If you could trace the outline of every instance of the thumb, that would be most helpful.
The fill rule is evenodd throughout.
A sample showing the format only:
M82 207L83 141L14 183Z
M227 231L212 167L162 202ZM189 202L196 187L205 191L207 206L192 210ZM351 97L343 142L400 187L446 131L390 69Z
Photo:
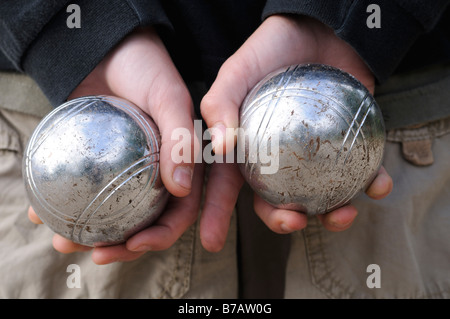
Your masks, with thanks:
M244 50L237 53L228 59L222 66L215 81L208 92L203 98L201 104L201 114L207 125L210 130L212 146L215 153L220 154L224 154L234 148L235 142L235 137L227 128L236 129L239 125L239 108L249 89L256 83L256 79L261 75L256 72L256 67L249 60L248 54Z
M251 51L246 50L245 45L226 61L220 69L216 79L207 93L203 98L201 104L201 114L207 125L210 130L212 146L215 153L220 154L225 154L233 149L236 141L234 131L239 125L239 109L242 102L250 89L264 76L267 71L259 66L251 55Z

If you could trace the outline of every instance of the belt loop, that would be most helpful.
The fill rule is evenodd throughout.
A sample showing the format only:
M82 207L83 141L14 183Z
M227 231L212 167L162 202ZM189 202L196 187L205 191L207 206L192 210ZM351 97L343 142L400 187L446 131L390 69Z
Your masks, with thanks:
M402 141L402 153L404 158L408 161L415 165L420 166L426 166L431 165L434 161L432 149L432 142L433 138L429 137L428 139L420 140Z
M417 166L427 166L432 164L434 160L432 149L432 145L435 134L432 129L429 128L437 122L426 123L388 131L387 136L388 141L401 143L402 147L401 148L404 159Z
M446 134L450 134L450 116L439 120L434 121L417 125L410 126L403 128L388 130L386 139L390 142L396 142L401 143L402 147L401 148L403 157L412 164L419 166L424 166L431 165L434 161L432 147L434 139Z

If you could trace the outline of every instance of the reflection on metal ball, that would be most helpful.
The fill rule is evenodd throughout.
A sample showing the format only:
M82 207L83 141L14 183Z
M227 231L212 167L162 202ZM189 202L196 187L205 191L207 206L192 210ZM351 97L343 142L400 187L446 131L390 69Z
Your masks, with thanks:
M300 211L310 215L325 213L345 205L370 185L381 165L385 142L385 128L381 112L372 95L361 83L352 76L336 68L318 64L306 64L289 66L269 74L263 79L249 92L240 109L240 125L243 133L238 136L238 153L245 154L240 169L247 182L258 195L276 207ZM265 173L264 168L276 161L277 167L275 172ZM273 162L261 161L265 157L271 158Z
M132 235L153 223L165 207L169 195L161 181L159 163L160 138L158 129L152 120L136 106L127 101L115 97L101 96L90 96L72 100L56 108L43 119L33 133L27 146L23 162L23 176L31 204L39 218L53 231L77 243L89 246L102 246L118 244L123 242Z

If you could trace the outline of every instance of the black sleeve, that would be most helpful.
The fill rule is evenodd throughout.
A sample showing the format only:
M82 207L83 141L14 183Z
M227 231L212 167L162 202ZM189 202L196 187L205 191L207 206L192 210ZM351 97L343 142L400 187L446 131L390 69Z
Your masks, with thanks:
M158 0L83 0L77 1L57 0L53 1L43 0L1 0L0 5L0 50L3 56L2 64L11 69L29 74L38 84L53 105L61 104L73 90L92 70L113 47L136 27L150 25L160 25L170 28L170 24ZM81 23L80 28L69 28L66 21L72 12L67 12L68 4L77 4L80 8Z
M276 14L289 13L309 16L317 19L332 28L336 35L351 45L366 63L373 73L378 82L383 82L392 74L414 42L423 34L431 30L436 24L450 0L332 0L268 0L263 12L263 18ZM380 9L380 28L368 28L367 19L372 11L366 12L369 4L377 4Z

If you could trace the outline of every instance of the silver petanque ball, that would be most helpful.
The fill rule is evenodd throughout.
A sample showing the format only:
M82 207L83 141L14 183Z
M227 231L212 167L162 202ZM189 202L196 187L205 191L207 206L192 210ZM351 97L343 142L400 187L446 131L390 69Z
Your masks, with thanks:
M309 215L322 214L340 207L348 203L356 196L367 189L379 170L383 157L385 141L385 128L381 112L371 93L354 77L334 67L316 64L306 64L286 67L267 75L249 92L240 109L240 133L238 137L237 152L244 155L239 164L242 174L255 193L268 202L277 207L303 212Z
M153 223L158 218L165 206L169 195L161 181L159 163L160 138L158 128L150 118L137 107L129 102L115 97L103 96L89 96L72 100L56 108L41 121L33 133L27 145L23 162L23 176L31 204L39 218L53 231L77 243L88 246L104 246L122 243L132 235Z

